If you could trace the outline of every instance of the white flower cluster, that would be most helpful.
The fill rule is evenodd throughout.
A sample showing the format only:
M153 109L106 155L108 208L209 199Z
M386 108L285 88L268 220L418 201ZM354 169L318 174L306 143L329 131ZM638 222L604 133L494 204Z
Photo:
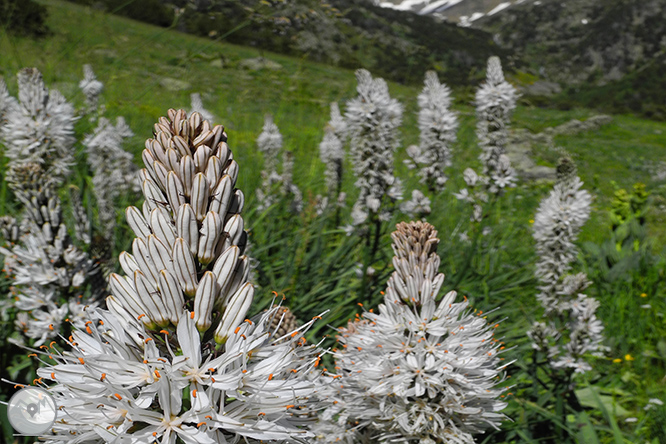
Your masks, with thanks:
M196 112L189 116L182 110L171 110L154 127L155 137L146 141L143 157L145 168L140 173L145 200L142 209L127 207L127 220L135 235L132 254L123 251L119 259L126 276L114 274L109 277L112 295L107 298L108 310L87 310L88 321L69 338L70 352L47 351L58 362L38 370L41 379L55 382L47 388L60 408L51 434L40 438L48 443L118 443L183 442L201 444L236 442L292 441L309 437L311 433L301 428L313 405L306 400L315 393L315 383L308 375L319 352L315 346L307 346L302 335L312 322L278 339L270 327L278 311L277 306L252 320L245 319L253 300L254 286L248 282L249 260L243 254L246 236L241 211L244 205L243 192L234 188L239 169L228 146L222 125L213 127Z
M393 175L394 154L399 144L398 129L401 123L403 108L397 100L390 97L386 82L380 78L373 79L367 70L361 69L356 71L358 96L348 102L345 118L350 139L353 170L357 178L356 185L360 193L352 211L353 225L360 225L365 223L370 215L375 215L381 220L388 220L393 210L393 204L402 198L402 188L400 180Z
M99 99L104 87L103 83L98 80L97 79L90 65L86 64L84 67L84 79L79 82L79 87L85 96L89 113L98 109Z
M463 177L467 187L454 194L457 199L470 203L472 207L472 213L470 217L471 221L481 222L483 215L483 209L482 205L488 202L489 198L486 188L484 178L479 176L472 168L466 168L463 173Z
M419 190L413 190L411 199L403 202L400 206L401 211L407 215L413 218L420 218L425 216L431 213L431 206L430 208L431 201L424 193Z
M286 196L291 196L291 206L292 212L297 214L301 212L303 208L303 200L301 191L293 182L293 170L294 166L293 153L290 151L284 151L283 155L282 172L281 178L282 180L282 193Z
M340 187L342 183L343 167L344 156L345 154L342 143L335 133L333 129L326 127L324 136L320 145L320 157L326 166L325 177L326 175L326 183L330 194L339 193Z
M25 209L21 225L22 235L17 243L0 249L5 256L4 269L12 279L11 296L5 303L18 309L16 328L29 338L36 339L36 346L57 337L62 323L69 313L72 321L77 322L77 314L80 310L74 306L80 304L85 282L99 273L86 253L77 248L71 243L62 219L61 202L40 163L25 163L12 167L6 179Z
M320 152L320 157L326 166L326 182L329 192L329 196L339 195L341 190L343 171L343 164L345 153L343 146L346 135L346 123L340 112L337 102L333 102L330 106L331 110L331 117L325 129L325 133L322 141L319 146Z
M448 178L445 174L445 169L451 165L451 146L456 140L456 133L458 126L457 115L449 109L451 104L451 90L444 84L440 84L437 74L432 71L427 71L425 78L425 85L418 97L419 111L418 123L420 131L420 144L409 147L407 151L412 161L406 161L411 168L419 167L418 173L421 178L421 183L425 183L431 192L438 192L442 190Z
M119 117L114 125L107 119L102 117L98 120L98 124L93 133L85 137L82 143L86 147L88 163L92 171L92 181L101 229L106 237L111 235L115 226L116 218L115 199L123 193L128 192L136 182L136 168L133 163L132 155L122 148L125 139L132 137L133 133L123 118Z
M258 211L264 211L277 202L279 194L292 197L291 205L293 210L298 213L302 210L302 194L300 190L293 182L293 154L289 151L283 152L282 170L282 174L277 173L278 161L278 157L282 148L282 137L277 126L270 115L266 115L262 132L257 139L257 146L264 156L264 168L261 173L262 177L262 186L257 189ZM280 192L276 189L278 184L282 184Z
M557 297L562 289L562 280L570 269L578 254L578 249L575 242L582 227L588 219L591 211L592 197L588 191L582 189L583 183L576 174L576 168L572 161L566 157L561 159L558 168L558 179L552 191L540 204L534 219L533 230L538 258L536 266L536 275L541 283L539 300L548 311L560 311L568 308L566 302Z
M23 208L20 226L14 222L4 239L10 243L0 250L4 255L5 270L12 280L11 296L3 305L17 308L16 328L23 334L34 340L37 345L59 336L61 325L68 316L73 323L80 322L82 302L92 303L104 288L94 289L88 294L90 301L83 301L87 282L99 276L99 271L87 254L72 244L63 221L61 202L57 194L57 186L64 181L74 157L74 108L56 91L48 91L43 83L41 75L36 69L24 69L18 73L19 101L10 96L4 83L0 81L0 102L3 109L3 118L0 122L0 132L9 161L5 179Z
M40 72L34 68L25 68L18 73L18 101L8 94L4 82L0 80L0 107L3 107L3 119L0 129L0 136L5 147L4 154L9 159L8 168L30 162L42 163L47 178L55 182L60 182L66 176L73 161L74 125L76 119L73 108L58 91L53 90L49 91L45 86Z
M259 151L263 154L264 162L264 170L268 172L277 174L278 161L278 157L282 148L283 142L282 136L277 126L274 122L272 116L267 114L265 117L262 131L256 141Z
M436 252L438 242L437 233L431 225L420 222L400 223L392 236L395 255L393 262L395 269L388 282L383 304L376 311L370 310L341 330L338 339L343 348L335 353L337 373L331 375L320 391L326 398L327 407L319 416L320 420L314 430L320 442L355 442L454 443L474 443L473 435L500 424L504 417L500 412L507 404L499 399L505 389L499 387L502 371L508 364L500 358L502 343L493 337L494 327L489 325L481 313L470 309L467 299L456 303L456 292L448 292L437 304L436 300L445 277L438 271L440 259Z
M6 84L0 76L0 125L3 120L5 112L9 109L11 103L13 103L13 99L10 95L8 90Z
M202 99L199 93L192 93L190 96L191 102L190 113L197 112L201 115L204 120L213 121L215 116L209 111L205 108L203 104Z
M570 159L563 157L558 168L558 181L548 197L541 202L534 220L534 236L538 258L535 274L540 283L537 298L544 309L545 322L537 322L528 333L533 342L533 348L546 353L553 368L568 368L580 373L588 371L592 368L586 360L587 355L601 355L604 350L602 333L603 325L595 314L599 302L581 293L589 283L584 273L568 274L579 250L574 243L583 225L589 217L592 197L587 191L581 189L583 183L576 175L576 167Z
M330 119L328 123L328 127L332 129L340 141L344 143L347 139L348 133L348 127L347 123L341 113L337 102L332 102L330 105Z
M477 137L482 150L481 159L484 166L483 174L487 177L488 190L492 193L498 193L507 186L512 186L516 180L515 173L506 154L507 137L511 114L515 108L518 94L515 88L504 79L501 63L498 57L493 56L488 59L487 76L486 81L477 91L475 100L477 117Z

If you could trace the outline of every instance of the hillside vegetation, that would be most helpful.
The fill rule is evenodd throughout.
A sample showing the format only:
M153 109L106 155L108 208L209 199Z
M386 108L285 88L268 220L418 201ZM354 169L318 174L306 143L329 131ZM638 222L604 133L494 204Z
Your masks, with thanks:
M460 28L452 24L439 22L431 17L403 13L378 7L365 0L335 0L328 2L318 0L296 1L269 1L245 0L238 2L214 1L188 2L176 0L158 0L128 2L116 0L71 0L161 26L173 27L187 33L235 43L354 69L363 67L395 81L418 84L425 69L435 69L450 83L465 84L474 79L480 80L486 58L492 55L504 56L505 52L492 42L491 36L483 31Z
M666 26L664 20L666 13L666 0L649 0L638 2L631 0L584 0L563 2L558 0L546 0L539 2L526 2L511 7L498 14L480 19L474 26L496 35L498 44L517 56L516 62L522 69L564 84L567 101L619 112L637 112L656 119L666 120Z
M666 199L664 145L666 124L628 114L615 114L606 125L579 132L561 132L549 139L544 134L575 119L584 121L598 114L588 108L554 109L534 107L531 97L520 100L510 127L530 136L528 154L537 166L555 167L563 153L574 159L584 188L593 195L592 213L576 243L581 251L572 264L574 272L585 271L592 282L586 293L601 302L596 314L604 325L606 354L589 358L593 368L573 385L560 386L576 409L566 411L562 398L538 383L536 358L526 332L542 314L534 296L540 291L534 273L537 256L532 235L536 209L553 188L552 180L523 181L489 204L482 223L470 223L470 205L452 196L466 185L461 174L468 166L480 170L475 112L470 92L479 85L486 49L482 48L467 64L451 64L441 71L462 84L453 88L454 104L460 123L445 191L430 194L432 213L426 218L439 232L440 271L447 274L442 290L454 290L497 327L508 368L506 415L513 421L505 421L500 429L478 437L478 443L581 443L665 442L663 427L666 408L648 400L665 398L666 349L665 292ZM252 313L261 313L277 294L302 322L328 309L327 316L307 333L307 340L333 346L335 331L365 307L375 307L382 299L386 282L393 269L389 234L396 223L409 217L397 211L389 221L379 221L372 255L368 255L369 235L347 236L341 227L351 221L350 208L359 193L347 158L342 188L347 194L347 207L320 217L316 195L326 195L325 166L319 158L319 148L329 116L330 103L337 100L344 115L347 102L357 96L353 70L225 41L252 37L232 28L223 42L146 24L66 1L51 0L42 2L48 9L49 38L26 37L0 30L0 73L13 97L17 94L16 74L22 67L37 67L49 88L57 89L80 110L84 107L84 96L78 86L85 64L90 64L104 85L101 102L107 117L123 116L134 133L125 146L139 166L145 139L153 137L153 124L171 108L190 108L190 93L200 93L205 107L224 125L240 172L235 186L245 192L245 228L249 231L250 255L259 260L256 270L257 289ZM267 114L271 115L294 159L293 183L302 191L302 211L293 210L286 198L260 211L255 191L261 186L264 157L255 144ZM405 106L395 164L395 175L404 181L407 196L419 186L417 174L405 166L406 147L419 142L417 97L423 86L388 82L389 94ZM29 383L35 375L26 351L7 342L2 350L2 378ZM114 258L130 248L133 235L124 221L124 206L139 204L136 194L117 202L117 225L112 233ZM90 215L95 214L84 147L78 141L76 163L68 182L83 190ZM0 215L15 214L20 205L4 179L0 190ZM431 64L417 57L410 62L405 79L421 79ZM358 47L355 57L364 62L363 53L377 67L381 66L380 49ZM86 116L75 123L77 141L95 129ZM2 324L3 338L15 333L13 320L7 316ZM362 27L364 12L348 20ZM10 277L2 277L0 285L9 292ZM402 53L397 52L391 66L400 66ZM11 436L6 420L3 424L6 440ZM2 394L6 397L12 387L5 385ZM415 19L411 33L421 25ZM386 32L395 24L385 22ZM521 77L507 75L510 82ZM540 373L546 384L553 383Z

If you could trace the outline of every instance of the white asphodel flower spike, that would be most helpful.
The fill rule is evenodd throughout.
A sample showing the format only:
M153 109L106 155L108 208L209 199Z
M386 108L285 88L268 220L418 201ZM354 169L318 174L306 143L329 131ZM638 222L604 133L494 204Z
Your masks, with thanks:
M6 180L17 198L25 206L21 227L23 232L17 243L0 248L0 253L4 254L4 268L12 280L11 296L2 305L15 307L21 316L17 323L18 330L28 337L36 339L38 345L59 335L61 322L67 317L67 309L64 303L74 290L83 293L84 285L99 277L99 270L85 252L78 249L71 241L63 217L60 199L55 191L52 179L39 163L29 162L15 165L6 173ZM91 298L88 303L102 297L103 288L91 288ZM77 317L71 313L70 319L76 322Z
M340 201L344 202L345 194L341 192L343 173L343 166L345 155L345 151L343 145L347 138L347 124L340 112L337 102L330 103L330 119L325 128L323 138L319 146L320 158L326 166L325 174L328 191L327 195L319 199L318 210L317 210L320 215L329 204L333 206L339 205Z
M155 138L147 141L143 157L147 168L141 172L146 200L142 209L128 207L128 221L137 236L131 253L121 253L120 263L127 276L111 275L111 295L106 299L109 311L91 308L82 312L89 319L68 338L71 351L35 350L54 358L37 372L59 407L52 434L39 438L48 443L149 443L292 442L312 436L304 427L317 405L308 400L315 395L315 380L311 380L311 370L321 352L316 346L307 344L303 335L315 320L279 338L273 322L281 307L276 306L251 319L247 319L255 287L247 281L248 261L243 252L245 234L240 210L244 207L242 193L234 188L239 169L226 143L226 134L221 126L213 127L196 113L187 116L184 111L171 110L155 127Z
M477 137L482 150L480 158L484 166L483 172L490 182L486 185L491 193L500 193L505 187L512 186L515 181L515 173L506 155L506 148L508 131L511 115L516 106L516 102L519 96L516 89L504 79L501 63L498 57L493 56L488 59L486 82L477 90L475 100L477 119Z
M507 404L499 399L506 389L498 386L502 380L502 371L509 363L501 362L502 343L493 336L496 325L491 325L477 312L470 309L467 299L457 302L456 292L449 292L437 301L445 276L438 272L440 259L435 250L439 241L432 225L420 222L400 223L393 235L394 271L388 282L384 300L377 310L365 311L361 318L340 330L338 339L342 347L335 355L337 372L322 380L321 395L326 397L327 408L320 414L321 421L312 429L321 442L358 442L369 439L373 442L431 442L474 443L473 435L490 428L497 428L505 418L500 412Z
M375 215L381 220L388 220L393 210L392 204L402 199L402 189L400 180L393 175L394 154L398 147L399 141L398 129L401 123L403 107L397 100L390 97L387 83L381 78L373 78L367 70L361 69L356 71L358 96L348 102L345 117L349 136L353 171L357 178L356 185L360 192L352 212L353 225L362 225L371 215Z
M86 136L82 143L86 147L88 164L93 172L92 181L102 232L112 235L116 220L115 199L123 193L129 191L135 181L137 167L133 163L133 155L123 149L124 140L133 136L133 133L122 117L118 117L115 126L107 118L99 118L97 126L93 133Z
M456 140L456 133L458 126L457 115L449 109L451 104L451 90L444 84L440 84L437 74L432 71L428 71L425 78L423 91L418 95L419 113L418 121L420 132L420 145L408 147L408 152L413 162L407 162L409 167L418 167L418 173L421 178L421 183L425 183L430 191L437 192L443 189L448 178L445 174L445 169L451 165L451 146Z
M214 115L204 107L202 99L200 93L193 93L190 95L191 103L191 108L190 113L197 112L201 115L204 120L210 121L214 120Z
M583 373L592 369L588 356L601 356L605 350L603 343L603 325L596 315L599 302L581 293L589 283L584 273L569 274L578 252L575 242L582 227L590 216L592 196L582 188L583 183L576 174L576 166L570 158L565 157L560 160L557 171L558 179L552 191L540 204L534 219L533 233L538 257L535 274L539 282L539 293L537 299L543 307L545 322L536 322L528 333L532 340L534 349L546 353L552 369L572 369L576 373Z
M277 126L274 122L272 116L266 115L262 131L258 137L256 142L259 149L264 155L264 170L269 174L277 171L278 160L278 156L282 148L282 137Z
M339 193L340 185L342 181L344 154L345 154L341 141L336 134L333 128L329 126L325 130L323 139L319 146L321 159L326 165L325 177L330 196L335 196L335 193Z
M52 181L59 182L68 174L69 168L74 162L74 124L77 119L74 115L74 109L58 91L46 89L41 74L36 68L25 68L18 73L19 100L9 99L0 86L0 101L5 96L4 124L0 126L0 134L5 146L5 156L9 158L8 168L30 162L40 162L48 173Z
M86 102L89 111L93 111L97 109L100 95L104 87L103 83L97 79L92 68L88 63L84 67L84 79L79 82L79 87L86 97Z

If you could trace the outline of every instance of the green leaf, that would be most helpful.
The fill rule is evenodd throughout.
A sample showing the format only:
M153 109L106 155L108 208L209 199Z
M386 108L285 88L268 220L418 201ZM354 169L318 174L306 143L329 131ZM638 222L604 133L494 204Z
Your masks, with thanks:
M594 428L586 412L579 412L577 419L580 430L578 434L578 442L588 444L600 444L598 437Z
M590 389L589 393L596 403L596 407L600 409L604 417L610 426L612 431L613 437L615 444L624 444L631 441L625 440L623 435L618 425L612 410L608 409L602 398L602 396L597 393L600 390L595 387L588 386L586 389Z
M600 388L589 386L581 389L575 390L575 393L581 405L591 408L599 408L600 403L606 411L611 412L619 416L629 416L630 412L615 402L614 398L610 395L602 394Z

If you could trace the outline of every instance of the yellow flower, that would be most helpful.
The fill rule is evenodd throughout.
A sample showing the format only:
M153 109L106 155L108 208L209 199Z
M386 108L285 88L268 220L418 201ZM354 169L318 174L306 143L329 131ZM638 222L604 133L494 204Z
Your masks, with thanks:
M530 224L533 224L534 222L533 218L532 220L531 218L529 221Z
M641 293L640 297L644 298L648 296L647 295L646 293Z
M630 355L631 354L626 354L624 357L625 360L628 361L633 361L634 359L635 358Z
M612 361L615 363L621 363L622 361L622 359L618 358L617 358Z

